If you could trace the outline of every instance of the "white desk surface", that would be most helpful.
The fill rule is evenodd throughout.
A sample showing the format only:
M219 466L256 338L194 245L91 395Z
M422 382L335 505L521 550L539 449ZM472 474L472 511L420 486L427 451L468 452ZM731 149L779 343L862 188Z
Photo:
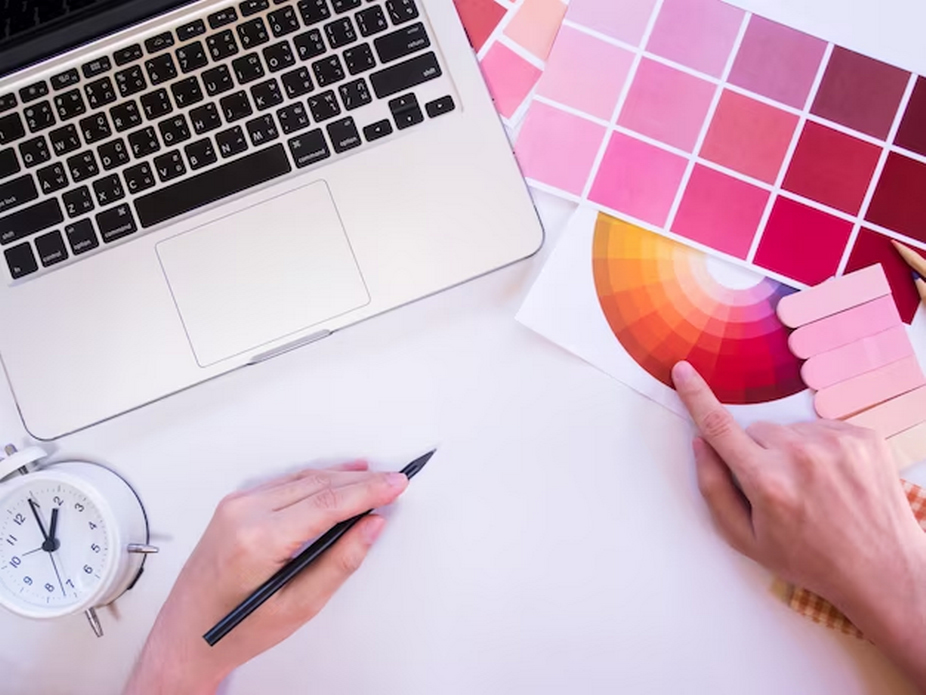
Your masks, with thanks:
M441 451L392 512L390 526L362 569L317 619L279 647L239 670L225 691L234 695L274 693L445 695L481 693L791 693L912 693L911 689L871 645L825 630L796 615L770 593L771 575L725 547L714 531L694 481L689 425L514 322L513 317L570 211L567 205L546 197L537 199L550 232L547 246L536 258L267 363L215 381L57 443L58 454L105 462L131 478L146 502L161 555L152 557L140 585L101 616L107 635L97 641L82 616L44 625L0 613L0 692L12 695L117 694L161 604L221 497L236 487L306 462L362 455L394 468L434 444ZM926 24L926 7L918 0L749 0L749 6L770 16L800 18L806 28L926 74L921 30ZM6 388L0 390L0 438L16 439L21 432ZM926 484L923 466L907 477Z

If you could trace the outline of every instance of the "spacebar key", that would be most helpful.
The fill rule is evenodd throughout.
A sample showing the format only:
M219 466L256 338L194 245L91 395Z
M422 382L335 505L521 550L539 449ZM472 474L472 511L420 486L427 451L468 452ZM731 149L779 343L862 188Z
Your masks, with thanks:
M286 174L292 170L288 157L282 145L278 144L234 161L136 199L135 204L140 223L143 228L148 228Z

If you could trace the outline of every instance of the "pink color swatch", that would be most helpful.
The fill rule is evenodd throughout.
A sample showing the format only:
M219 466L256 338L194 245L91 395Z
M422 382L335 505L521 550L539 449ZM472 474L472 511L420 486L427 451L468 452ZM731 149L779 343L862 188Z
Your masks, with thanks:
M639 66L618 120L620 125L669 145L692 152L704 122L716 89L714 85L701 79L651 60L644 58Z
M915 356L911 356L839 383L817 392L814 398L814 407L820 417L828 419L843 419L920 387L926 385L926 380Z
M605 120L610 120L633 61L634 54L564 25L560 32L550 56L549 63L538 86L539 95ZM592 66L608 66L601 69Z
M793 354L801 359L807 359L877 334L902 324L892 297L886 296L844 312L801 327L794 331L789 338L789 346Z
M509 23L504 32L509 38L535 56L543 60L547 58L560 27L567 7L561 0L526 0Z
M594 123L541 103L536 103L529 110L515 147L516 154L525 177L539 181L576 195L581 195L596 156L605 137L605 128ZM555 148L550 148L550 142L555 140L559 145Z
M884 272L880 265L875 265L837 279L830 280L808 290L785 297L778 303L777 312L780 319L789 328L796 328L845 311L852 308L890 294L891 290Z
M899 470L903 470L916 464L926 460L926 421L918 425L891 437L887 440L892 452L894 460Z
M632 45L639 45L655 5L655 0L571 0L568 17L571 21Z
M717 0L666 0L645 50L718 78L723 72L730 55L745 14L742 10Z
M696 165L672 227L673 232L699 243L745 260L758 229L760 221L769 197L768 192L701 165Z
M916 426L926 421L926 387L921 387L875 407L851 418L847 422L856 426L874 430L884 438L889 438Z
M810 389L821 390L905 358L914 356L913 346L904 326L899 325L875 335L813 357L806 361L801 370L802 379Z
M655 225L664 225L686 167L686 161L680 157L615 131L612 136L589 197L592 201L618 212Z
M541 71L501 43L495 43L485 56L481 64L483 73L499 113L509 119L524 101L540 77Z

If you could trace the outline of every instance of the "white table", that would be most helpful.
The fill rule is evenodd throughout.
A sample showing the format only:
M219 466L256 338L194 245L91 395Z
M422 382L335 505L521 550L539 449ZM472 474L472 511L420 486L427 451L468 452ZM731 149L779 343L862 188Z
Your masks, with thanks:
M536 258L265 364L233 374L59 442L58 453L109 464L127 476L144 496L161 554L152 558L138 587L101 615L107 636L96 640L82 615L47 625L0 614L0 692L18 695L117 694L164 598L220 498L233 488L306 462L362 455L394 468L433 444L441 451L391 514L391 524L364 566L317 619L284 644L238 671L226 688L231 695L300 693L438 695L489 693L904 693L913 692L870 644L831 633L795 615L770 592L771 576L723 546L695 489L689 425L517 324L512 318L571 210L557 200L538 200L550 231L548 246ZM773 16L803 16L811 30L926 73L922 38L926 7L917 0L815 0L750 0L750 6ZM0 439L21 436L6 388L0 390ZM907 477L926 484L926 468Z

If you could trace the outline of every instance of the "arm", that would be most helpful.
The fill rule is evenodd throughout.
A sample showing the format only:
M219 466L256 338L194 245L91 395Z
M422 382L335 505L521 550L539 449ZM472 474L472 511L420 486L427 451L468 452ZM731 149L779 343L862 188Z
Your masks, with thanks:
M307 540L324 532L338 522L394 501L407 487L405 475L368 473L365 464L360 463L326 471L309 470L225 498L182 571L159 615L124 692L128 695L213 694L226 676L241 665L287 638L322 609L336 590L358 568L386 522L374 514L363 519L328 552L262 606L217 646L210 648L201 635L287 562Z
M733 547L788 581L809 589L830 601L857 625L921 689L926 693L926 535L917 523L902 488L886 443L872 432L839 422L819 421L784 427L761 422L743 431L690 365L681 362L672 372L675 385L701 434L694 443L698 482L720 532Z

